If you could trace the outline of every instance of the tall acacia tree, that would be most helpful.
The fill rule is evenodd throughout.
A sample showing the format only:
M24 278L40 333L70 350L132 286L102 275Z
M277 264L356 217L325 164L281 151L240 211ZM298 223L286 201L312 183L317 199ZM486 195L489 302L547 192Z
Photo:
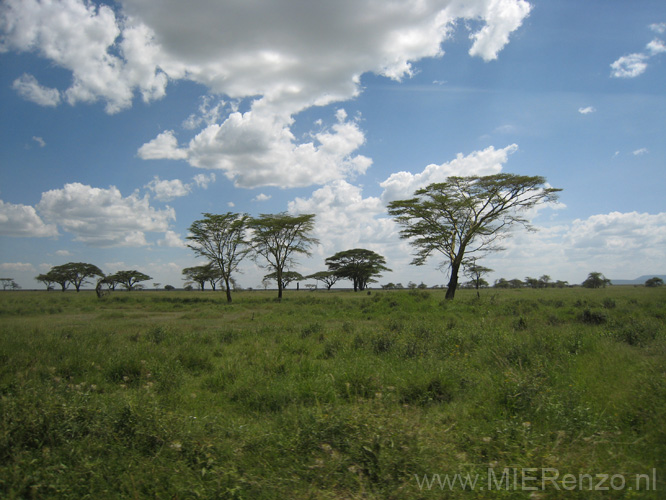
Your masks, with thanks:
M219 214L204 213L204 219L193 222L189 229L191 235L186 238L193 243L187 245L198 255L207 258L219 273L225 286L227 301L232 302L231 290L233 281L232 274L237 271L240 263L250 250L250 246L246 238L246 233L250 219L249 214L239 214L229 212L225 214Z
M381 271L391 271L385 266L386 262L384 257L370 250L358 248L339 252L325 260L325 262L329 269L341 278L352 280L354 291L364 290L373 276L381 276Z
M450 267L450 279L446 294L446 299L453 299L458 283L458 273L466 255L502 250L498 243L514 225L518 225L533 230L523 213L537 205L557 201L559 189L547 187L545 178L538 176L526 176L504 173L486 176L450 177L443 183L435 183L416 191L414 198L389 202L388 211L402 227L401 237L409 240L417 250L412 264L423 265L433 253L442 253Z
M278 299L282 298L283 284L283 274L293 262L294 254L310 255L310 246L318 244L318 240L310 235L314 229L315 214L291 215L285 212L275 214L262 214L249 222L249 227L252 231L252 246L257 256L263 257L268 263L267 267L275 272L275 276L278 286Z

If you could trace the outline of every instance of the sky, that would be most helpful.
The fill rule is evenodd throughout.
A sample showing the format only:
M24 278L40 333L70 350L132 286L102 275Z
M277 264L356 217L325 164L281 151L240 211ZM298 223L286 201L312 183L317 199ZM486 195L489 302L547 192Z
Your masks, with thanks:
M549 186L563 189L558 202L533 210L529 215L536 232L516 229L504 243L505 250L484 257L479 263L494 270L487 280L548 276L575 284L594 271L616 280L666 273L666 3L662 0L527 0L340 0L333 2L218 0L3 0L0 4L0 277L14 279L24 289L43 287L33 278L54 266L75 261L95 264L106 273L135 269L152 276L145 286L183 286L182 268L206 263L185 245L189 226L204 213L314 213L318 244L292 268L304 275L325 269L324 259L347 248L367 248L384 256L390 269L377 282L446 284L449 276L436 256L419 268L410 264L414 252L386 211L387 202L411 197L415 190L453 175L488 175L502 172L545 177ZM247 259L236 278L242 287L260 288L262 277L270 271Z

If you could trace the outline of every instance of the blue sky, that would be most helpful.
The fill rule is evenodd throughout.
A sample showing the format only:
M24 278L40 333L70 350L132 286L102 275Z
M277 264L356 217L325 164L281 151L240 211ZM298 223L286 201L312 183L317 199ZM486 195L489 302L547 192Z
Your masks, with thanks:
M516 230L503 252L483 258L494 279L545 275L578 284L593 270L616 279L666 273L666 215L663 202L666 150L666 4L662 1L425 0L380 3L362 0L307 3L277 0L260 9L252 4L213 0L92 2L81 0L6 0L0 7L0 275L13 278L24 288L41 287L33 278L53 266L72 261L92 262L107 272L134 268L153 276L152 282L182 286L181 268L201 263L184 244L188 226L204 212L315 212L320 245L294 269L305 274L324 269L323 260L339 250L364 246L385 256L391 271L379 283L415 281L434 285L448 282L436 259L422 267L409 266L411 250L386 212L386 203L452 175L483 175L502 172L544 176L553 187L563 188L558 205L543 207L531 214L537 233ZM237 280L245 287L258 287L266 271L248 260Z

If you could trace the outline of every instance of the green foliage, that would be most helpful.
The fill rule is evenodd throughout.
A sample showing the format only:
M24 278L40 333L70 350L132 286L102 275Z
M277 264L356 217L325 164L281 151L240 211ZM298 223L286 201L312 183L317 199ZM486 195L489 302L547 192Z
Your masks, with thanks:
M340 278L347 279L353 281L353 291L364 290L369 282L373 281L373 276L381 276L381 272L391 270L385 266L386 262L384 257L370 250L357 248L339 252L325 260L329 270Z
M290 215L284 212L277 214L263 214L249 221L249 227L252 231L251 245L256 255L265 260L269 268L275 272L276 281L278 285L278 299L282 299L283 285L283 274L293 262L296 255L310 255L310 247L317 244L318 240L311 235L314 228L315 214Z
M414 476L463 472L486 474L488 468L555 468L563 473L622 474L666 474L663 416L666 412L666 343L665 290L640 287L612 287L602 290L582 289L494 290L492 297L476 298L473 290L460 290L458 302L444 301L444 290L374 291L371 296L339 291L301 294L287 291L281 305L267 292L239 292L231 305L220 294L146 291L140 294L113 293L103 302L92 293L66 294L27 291L0 295L0 498L373 498L442 498L442 490L420 490ZM518 497L521 491L476 491L474 498ZM605 492L571 491L573 498L606 498ZM455 488L445 493L446 498L470 499L470 492ZM640 491L640 498L660 498L660 482L657 491ZM542 498L559 498L562 492L547 487ZM632 498L628 491L613 491L613 498Z
M530 229L529 221L521 214L536 205L556 201L560 189L545 187L546 181L543 177L502 173L487 176L449 177L444 183L434 183L416 191L412 199L389 202L388 211L402 227L400 234L401 238L407 239L416 250L416 255L412 263L421 266L434 254L441 254L450 268L451 278L447 287L446 299L453 299L458 285L458 272L466 257L475 253L485 253L502 249L497 243L514 225L521 225Z

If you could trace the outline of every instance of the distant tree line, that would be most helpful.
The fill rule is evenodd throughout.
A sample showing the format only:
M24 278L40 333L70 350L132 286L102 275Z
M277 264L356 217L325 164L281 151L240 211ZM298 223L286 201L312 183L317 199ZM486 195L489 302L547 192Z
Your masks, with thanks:
M52 267L47 273L38 275L35 279L45 284L47 290L52 290L55 284L60 286L62 292L66 291L71 284L79 292L83 284L90 283L90 279L98 277L96 290L99 290L103 286L111 290L115 290L117 285L121 285L128 291L135 290L141 288L140 282L152 279L151 277L137 270L123 270L112 274L106 275L96 266L88 263L74 262Z
M189 247L199 256L206 258L209 262L202 266L184 269L183 274L203 290L207 282L214 291L216 283L223 283L227 296L227 301L232 302L231 291L234 281L233 274L237 272L240 263L246 257L251 258L261 266L271 271L265 275L262 283L266 286L271 280L278 286L278 299L282 299L282 292L291 282L313 279L324 283L328 289L340 279L351 280L355 291L364 290L383 271L388 271L384 257L370 250L357 248L340 252L326 259L327 270L304 276L293 269L296 255L311 255L310 248L319 241L312 236L315 214L290 215L284 212L277 214L263 214L255 218L248 215L229 212L225 214L203 213L204 218L196 221L190 226Z

